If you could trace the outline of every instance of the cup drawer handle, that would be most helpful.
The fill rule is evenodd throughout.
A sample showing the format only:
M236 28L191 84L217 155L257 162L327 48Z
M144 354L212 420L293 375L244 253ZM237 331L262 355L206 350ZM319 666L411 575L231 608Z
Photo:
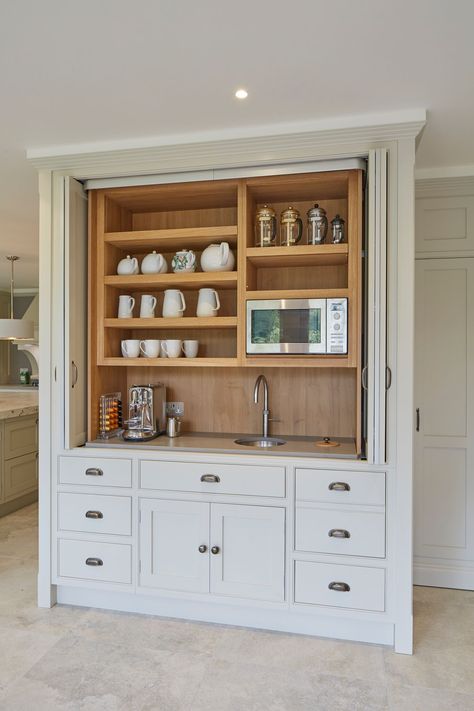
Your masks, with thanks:
M220 482L220 478L218 475L210 474L203 474L200 479L201 482L212 483L218 483Z
M103 512L99 511L90 510L86 512L85 517L91 519L103 519Z
M328 533L329 538L330 537L337 538L342 538L346 539L350 538L350 532L344 529L330 529Z
M93 467L86 469L86 470L85 474L89 476L103 476L103 472L100 468L94 467Z
M98 567L103 566L103 562L102 559L94 557L90 557L85 560L86 565L94 567Z
M344 582L332 581L334 582L329 583L328 588L329 590L341 592L349 592L350 590L350 585Z
M350 491L350 486L348 483L344 482L336 482L338 481L330 483L328 489L331 491Z

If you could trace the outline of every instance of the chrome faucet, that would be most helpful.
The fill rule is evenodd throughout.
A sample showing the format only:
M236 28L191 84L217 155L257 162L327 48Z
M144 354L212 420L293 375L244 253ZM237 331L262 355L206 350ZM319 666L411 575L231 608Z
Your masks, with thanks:
M262 374L257 377L254 389L254 402L258 404L259 388L261 383L263 383L264 394L263 419L263 438L268 438L268 427L270 411L269 412L268 393L268 384L265 376Z

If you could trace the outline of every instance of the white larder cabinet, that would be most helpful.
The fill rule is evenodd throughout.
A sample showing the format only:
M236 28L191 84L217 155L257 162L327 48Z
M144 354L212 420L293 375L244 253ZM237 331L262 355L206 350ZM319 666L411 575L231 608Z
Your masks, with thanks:
M177 591L208 593L271 601L284 601L285 545L285 509L273 507L152 499L143 499L140 503L140 586Z

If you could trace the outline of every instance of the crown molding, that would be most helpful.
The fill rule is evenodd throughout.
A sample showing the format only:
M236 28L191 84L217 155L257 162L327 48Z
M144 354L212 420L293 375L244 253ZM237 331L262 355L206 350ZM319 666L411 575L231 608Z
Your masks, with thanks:
M360 146L363 152L382 142L416 138L426 124L426 112L421 109L394 113L346 117L321 121L279 124L251 128L177 135L151 139L141 139L63 146L27 150L27 158L39 170L59 171L77 178L105 177L243 167L251 165L269 165L285 162L307 161L322 156L342 156L351 154L351 146Z

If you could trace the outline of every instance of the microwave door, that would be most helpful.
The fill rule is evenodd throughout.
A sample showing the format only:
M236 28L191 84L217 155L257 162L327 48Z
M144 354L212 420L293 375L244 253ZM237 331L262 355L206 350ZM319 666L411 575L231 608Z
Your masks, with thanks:
M247 302L247 354L314 354L326 352L326 299L286 299L284 300L251 300Z

